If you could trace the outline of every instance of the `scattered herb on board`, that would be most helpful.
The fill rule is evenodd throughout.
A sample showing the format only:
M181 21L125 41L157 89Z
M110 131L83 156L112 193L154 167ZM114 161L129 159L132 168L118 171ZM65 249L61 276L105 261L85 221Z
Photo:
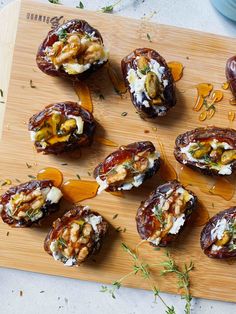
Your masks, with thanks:
M99 94L99 98L100 100L104 100L105 98L103 94Z
M84 4L80 1L78 6L76 6L76 8L83 9L84 9Z
M182 297L186 301L185 305L185 309L184 314L191 314L191 303L192 297L190 293L190 282L189 273L194 269L194 265L191 261L189 265L185 264L181 268L177 265L175 261L171 256L169 252L166 253L167 260L161 263L157 264L148 264L143 260L139 257L137 252L131 249L123 242L121 245L124 251L130 255L133 261L132 270L128 273L118 280L114 281L110 287L102 285L100 292L109 293L115 300L115 292L122 287L122 282L127 278L133 275L140 275L144 280L148 280L149 283L153 292L155 303L158 299L162 302L166 309L165 314L176 314L175 306L169 306L162 297L158 288L156 285L151 273L151 267L160 266L164 268L160 273L161 277L168 274L175 274L178 279L178 288L184 290Z
M23 295L23 291L21 289L20 291L20 297L24 296Z
M29 178L32 179L36 179L36 176L32 175L28 175Z
M45 292L46 291L42 290L40 292L41 294Z
M3 97L3 91L4 90L0 89L0 96Z
M26 164L27 168L31 168L33 166L31 165L26 162Z
M33 83L32 78L30 81L30 87L32 88L36 88L36 87Z
M148 42L152 42L151 37L149 33L146 34L148 40L150 41Z
M79 179L77 180L81 180L81 178L79 174L76 174L76 177Z
M116 219L118 216L118 214L114 214L116 215L113 215L112 219Z
M89 171L87 172L88 176L91 176L91 173Z
M122 111L121 116L127 116L128 113L127 112L123 112Z
M69 164L65 163L61 163L61 165L62 165L64 166Z
M106 6L101 8L101 11L104 13L113 13L114 7L118 5L122 0L120 0L115 3L111 5Z
M6 234L6 236L9 236L9 230Z
M119 226L115 229L117 233L118 232L121 232L122 230L123 229Z
M60 4L59 0L47 0L51 3L56 4Z

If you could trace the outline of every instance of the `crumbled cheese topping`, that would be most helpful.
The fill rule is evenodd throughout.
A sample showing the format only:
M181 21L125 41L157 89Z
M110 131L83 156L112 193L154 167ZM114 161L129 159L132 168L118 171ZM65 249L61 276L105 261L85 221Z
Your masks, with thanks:
M181 214L179 217L175 218L174 219L173 225L172 226L168 233L173 234L177 234L182 226L184 225L185 221L185 214Z
M226 229L227 229L228 225L227 220L224 218L220 220L218 220L216 225L211 231L211 239L214 240L216 239L221 240Z

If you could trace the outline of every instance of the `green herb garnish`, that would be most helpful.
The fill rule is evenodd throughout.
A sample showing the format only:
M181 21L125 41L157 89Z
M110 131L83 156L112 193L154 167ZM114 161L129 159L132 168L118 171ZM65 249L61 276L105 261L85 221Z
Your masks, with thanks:
M66 30L62 28L57 32L57 34L58 36L60 41L62 41L66 39L68 34Z
M50 3L55 4L60 4L59 0L48 0Z
M106 6L101 8L101 11L104 13L113 13L114 7L118 5L122 0L120 0L115 3L111 5Z
M67 244L65 240L61 237L57 240L58 245L62 246L62 248L67 248Z
M152 42L151 37L149 33L146 34L148 40L150 41L148 42Z
M118 216L118 214L114 214L116 215L113 215L112 219L116 219Z
M0 96L3 97L3 91L4 90L0 89Z
M84 4L80 1L78 6L75 7L77 8L84 9Z
M163 227L164 225L165 227L166 223L164 217L163 219L163 214L162 207L161 207L158 205L157 204L154 208L154 214L155 216Z
M31 165L26 162L26 164L27 168L31 168L33 166Z
M36 179L36 176L32 175L28 175L28 177L32 179Z
M123 112L122 111L121 116L127 116L128 113L127 112Z

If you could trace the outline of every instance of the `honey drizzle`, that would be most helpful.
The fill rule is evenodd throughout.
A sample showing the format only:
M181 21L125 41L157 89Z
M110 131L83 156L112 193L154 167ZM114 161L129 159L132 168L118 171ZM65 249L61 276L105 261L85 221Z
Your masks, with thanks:
M210 106L217 102L221 101L222 100L224 95L222 91L220 90L214 90L210 98L210 103L209 101L208 106Z
M193 225L196 226L201 226L205 225L208 221L210 217L209 213L204 204L200 201L197 208L193 213L191 219Z
M199 121L205 121L207 117L207 111L204 111L200 113L199 117Z
M87 110L92 113L93 111L93 104L90 91L88 85L85 83L81 81L74 83L74 89L77 95L81 102L81 106Z
M214 195L217 195L223 198L228 201L232 199L234 195L235 191L235 185L225 178L217 178L215 182L211 188L210 188L209 192Z
M108 193L114 196L120 197L124 198L125 197L123 192L121 191L112 191L114 192L108 191Z
M38 180L50 180L52 181L54 186L59 187L60 187L63 181L63 175L59 169L51 167L47 167L47 168L42 169L38 172L37 177Z
M108 63L107 68L108 75L115 90L118 94L125 94L127 90L127 89L123 80L120 78L119 77L115 69L109 64Z
M229 87L229 82L224 82L222 85L222 89L227 90Z
M235 118L235 113L233 111L229 111L228 114L228 120L231 122L233 122Z
M209 83L201 83L196 86L198 93L197 99L193 108L194 111L200 111L203 105L205 97L209 96L209 95L213 88L213 85Z
M184 70L183 64L177 61L171 61L167 63L167 64L171 71L174 81L176 82L182 78L183 74L183 68Z
M108 139L101 137L95 136L94 140L99 143L107 146L113 147L117 147L120 146L116 143Z
M164 150L164 145L158 140L157 140L159 145L162 157L163 163L160 168L159 173L160 177L164 180L175 180L178 178L177 175L177 174L174 168L169 161L166 155L165 148Z
M67 181L61 186L61 190L65 199L73 203L75 203L88 199L95 197L97 195L97 191L99 186L96 181L77 180L73 180L71 179Z

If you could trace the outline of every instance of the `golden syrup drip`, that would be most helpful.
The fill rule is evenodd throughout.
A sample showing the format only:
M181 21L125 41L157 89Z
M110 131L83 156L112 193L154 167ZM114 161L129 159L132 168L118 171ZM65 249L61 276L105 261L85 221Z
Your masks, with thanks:
M200 111L203 105L204 99L205 98L209 95L213 88L213 85L209 83L201 83L196 86L198 93L197 99L193 108L194 111Z
M205 225L208 221L210 217L209 213L205 206L202 202L199 202L198 205L197 209L193 212L191 219L193 225L196 226L201 226Z
M99 186L96 181L77 180L73 180L71 179L67 181L61 186L61 190L65 199L73 203L75 203L88 199L95 197L97 195L97 191Z
M224 178L217 178L215 182L209 191L212 194L217 195L228 201L232 199L234 195L235 191L235 184L231 183L228 179Z
M179 174L179 179L182 184L186 186L196 186L203 192L209 194L209 177L205 176L199 172L197 171L195 171L186 166L182 166L180 169Z
M90 91L88 86L84 82L80 81L76 83L74 83L74 88L77 95L81 102L81 106L87 110L92 113L93 111L93 104Z
M115 192L108 191L108 193L114 196L120 197L124 198L125 197L123 192L121 191L113 191Z
M59 187L60 187L63 181L63 175L59 169L51 167L47 167L39 171L37 175L37 179L40 180L50 180L52 181L54 186Z
M207 112L207 118L210 119L214 116L215 112L215 109L214 108L210 108Z
M108 75L115 90L118 94L125 94L127 90L127 89L124 82L118 75L115 69L114 69L109 63L107 67Z
M228 82L224 82L222 85L222 89L227 90L229 87L229 83Z
M200 113L199 117L199 121L205 121L207 117L207 111L204 111Z
M230 104L231 105L236 106L236 99L235 98L231 98L229 102Z
M176 82L182 78L183 74L183 70L184 68L182 63L175 61L171 61L167 63L167 64L171 71L174 81Z
M235 113L233 111L229 111L228 114L228 119L231 123L232 122L235 120Z
M169 161L166 155L165 148L164 150L164 145L158 140L157 139L160 148L162 160L163 162L160 168L159 173L160 177L164 180L166 181L170 180L174 180L178 179L177 173L176 172L174 168Z
M213 104L214 103L218 102L222 100L224 95L222 91L220 90L214 90L212 94L210 99L210 103L208 104L209 106Z
M94 140L99 143L104 145L113 147L117 147L120 146L116 143L108 139L100 137L95 136Z

